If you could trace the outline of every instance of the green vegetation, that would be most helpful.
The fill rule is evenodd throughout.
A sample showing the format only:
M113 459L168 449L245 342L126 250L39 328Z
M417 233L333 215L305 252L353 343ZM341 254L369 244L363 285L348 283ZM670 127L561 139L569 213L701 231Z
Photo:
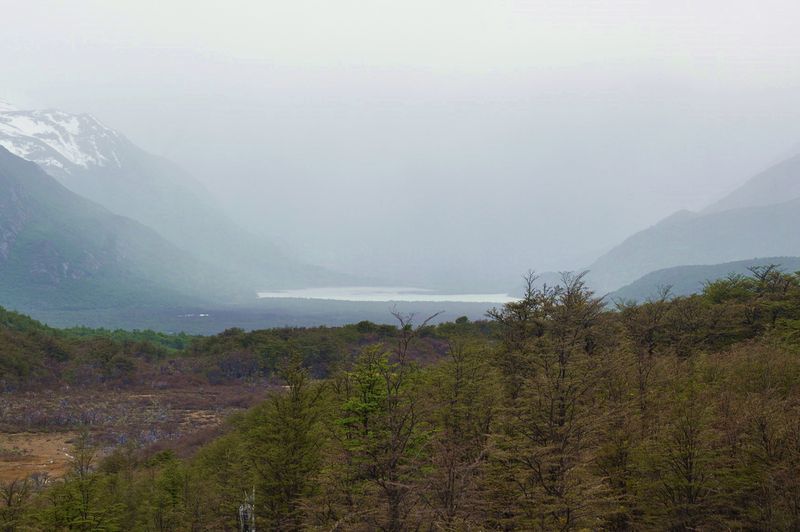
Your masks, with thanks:
M587 290L581 276L565 276L560 285L538 289L531 278L523 299L490 312L491 321L415 325L404 315L396 328L364 322L341 328L287 329L247 332L235 328L213 337L175 338L140 332L54 331L10 312L4 315L4 334L32 335L31 346L41 350L46 338L66 347L68 360L88 342L107 341L109 347L137 341L159 348L163 360L202 361L196 368L216 368L222 379L245 379L268 374L286 384L260 405L227 421L223 433L192 454L120 445L101 461L88 435L77 442L72 469L64 478L43 485L32 479L2 486L0 521L6 530L237 530L239 507L253 491L257 530L798 530L800 519L800 276L764 266L708 284L701 295L672 298L667 291L641 304L620 302L613 310Z
M343 327L290 328L247 331L234 327L214 336L195 336L182 333L170 334L146 330L129 331L85 328L55 329L21 314L0 308L0 384L4 390L34 389L64 384L81 386L99 384L114 386L146 385L153 375L167 373L211 383L251 382L276 375L282 362L296 354L315 378L329 377L335 369L351 362L363 345L392 340L398 333L397 327L364 321ZM447 349L446 338L455 332L484 337L491 324L460 322L424 328L422 341L413 347L411 354L415 359L428 363L441 357Z
M154 361L163 359L189 340L182 334L174 337L149 331L137 331L129 332L80 329L62 330L54 329L20 314L0 308L0 389L7 391L65 383L83 385L104 381L125 382L136 374L137 361Z

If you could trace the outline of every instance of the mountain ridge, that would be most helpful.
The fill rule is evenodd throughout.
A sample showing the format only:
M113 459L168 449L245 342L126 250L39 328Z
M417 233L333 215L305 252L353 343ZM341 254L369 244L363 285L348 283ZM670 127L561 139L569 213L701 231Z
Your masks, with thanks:
M690 264L714 264L762 256L800 255L800 233L796 229L800 223L800 197L780 204L722 211L692 218L681 223L659 224L634 234L595 262L590 268L589 278L594 288L600 291L612 291L650 272L665 268Z
M781 271L789 273L800 270L800 257L783 256L756 258L709 265L685 265L662 269L651 272L631 283L607 295L607 301L630 300L641 302L658 296L661 287L670 287L670 295L675 296L685 296L700 293L707 282L722 279L730 275L747 275L751 267L776 265Z
M789 199L800 198L800 154L796 154L778 163L771 166L748 180L738 188L702 210L701 213L709 213L745 207L762 206L780 203Z
M800 255L800 232L793 229L800 224L800 155L795 155L757 174L737 189L699 212L683 210L678 211L649 227L634 233L606 253L597 258L589 267L588 281L595 290L602 293L615 291L650 273L667 268L689 265L711 265L750 259L756 257Z
M69 189L121 215L138 221L155 230L172 243L206 262L222 268L237 270L242 278L250 280L253 290L346 283L353 283L353 277L302 263L287 256L273 243L251 233L234 222L218 207L210 193L191 175L172 162L141 149L116 130L109 128L89 114L76 114L51 109L0 111L0 144L16 155L37 163Z

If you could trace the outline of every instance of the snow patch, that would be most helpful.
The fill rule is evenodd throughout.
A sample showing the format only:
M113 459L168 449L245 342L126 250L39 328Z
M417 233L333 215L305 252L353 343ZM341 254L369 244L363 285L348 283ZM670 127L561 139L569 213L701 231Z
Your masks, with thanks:
M117 132L104 126L95 118L87 114L76 115L57 110L29 111L3 110L0 106L0 143L10 151L21 157L45 166L56 167L69 174L69 169L66 163L84 168L97 167L122 166L118 153L119 144L123 139Z

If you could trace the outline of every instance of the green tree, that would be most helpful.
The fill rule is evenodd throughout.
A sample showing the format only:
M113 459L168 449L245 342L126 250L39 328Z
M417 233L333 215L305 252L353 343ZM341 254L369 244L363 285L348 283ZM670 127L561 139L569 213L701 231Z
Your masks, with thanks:
M98 530L111 531L120 530L118 521L121 506L110 498L107 488L108 479L105 475L94 472L97 456L97 451L88 432L83 430L74 446L70 469L65 477L48 493L49 507L38 517L46 529L61 530L94 531Z
M561 286L534 289L531 281L524 300L491 313L504 327L504 340L499 351L499 361L508 381L502 430L497 443L495 484L499 484L500 499L496 504L505 508L496 518L501 524L523 529L566 530L596 526L608 497L603 480L590 467L593 457L591 451L596 444L604 413L597 386L601 374L598 354L604 340L599 325L604 304L585 287L583 276L565 274ZM516 370L510 375L508 360L512 360Z
M0 528L5 532L14 532L19 529L25 506L31 495L31 483L26 479L17 479L7 482L0 482Z
M432 401L431 424L435 429L430 442L430 461L433 470L428 482L430 492L429 505L432 509L431 524L442 529L454 530L480 526L483 520L482 477L489 454L489 439L496 413L496 398L498 385L495 373L488 363L487 350L483 345L457 340L450 343L447 359L431 371L430 394Z
M360 520L372 528L379 528L394 532L413 527L411 511L419 501L420 492L416 489L430 432L424 421L420 396L420 370L410 359L410 346L433 316L415 328L411 322L413 317L395 314L400 324L395 351L391 352L379 345L364 348L352 371L346 373L337 387L343 397L339 421L344 463L343 473L350 479L362 485L365 505ZM383 505L382 515L374 507ZM370 505L369 499L378 504Z
M276 393L248 420L252 427L245 433L247 452L256 473L256 521L259 527L274 530L300 530L304 525L305 503L316 489L316 477L322 465L320 451L323 445L320 421L323 387L311 382L298 357L293 357L281 371L287 384L285 393Z

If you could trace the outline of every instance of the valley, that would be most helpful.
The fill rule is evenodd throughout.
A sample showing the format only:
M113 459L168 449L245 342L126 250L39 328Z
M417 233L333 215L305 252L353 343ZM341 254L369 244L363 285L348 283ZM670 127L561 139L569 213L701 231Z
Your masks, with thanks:
M273 244L237 226L193 177L172 162L141 150L120 133L91 116L55 110L20 110L5 103L0 115L0 175L4 180L0 193L0 276L0 302L58 327L80 326L151 329L165 332L216 333L230 327L254 328L288 326L342 325L363 320L386 322L393 307L406 313L431 314L441 311L450 318L461 315L480 320L492 307L518 298L518 276L483 293L405 287L401 284L380 284L343 272L333 272L288 258ZM579 271L588 271L587 282L599 294L649 297L657 291L652 273L669 268L718 265L687 285L663 279L656 284L680 284L680 295L701 290L703 282L746 270L744 264L761 265L764 257L787 257L789 268L800 252L797 236L797 199L792 199L800 166L794 156L754 176L742 186L700 212L679 212L633 235ZM542 272L539 283L557 284L561 274ZM724 263L738 263L726 272Z
M253 1L24 0L0 6L0 454L0 532L800 532L800 68L800 4L797 0L676 2L628 1Z

